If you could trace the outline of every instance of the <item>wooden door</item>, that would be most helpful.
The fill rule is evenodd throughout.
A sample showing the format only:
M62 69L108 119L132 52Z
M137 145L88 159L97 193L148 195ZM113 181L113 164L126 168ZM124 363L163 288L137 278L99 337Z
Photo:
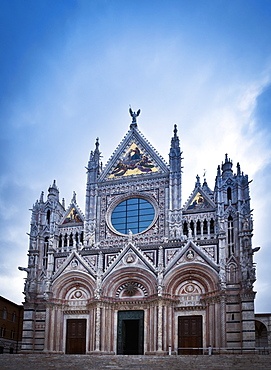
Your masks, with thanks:
M86 319L68 319L67 322L66 348L66 353L69 354L85 354L86 352Z
M183 316L178 318L178 354L202 354L202 349L196 349L202 347L202 316Z

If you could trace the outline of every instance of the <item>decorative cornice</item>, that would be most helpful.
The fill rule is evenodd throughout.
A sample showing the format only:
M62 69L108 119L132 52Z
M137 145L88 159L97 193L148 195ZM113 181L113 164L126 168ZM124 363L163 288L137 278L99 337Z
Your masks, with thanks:
M65 310L62 312L66 315L72 315L77 314L75 315L89 314L89 310L78 310L74 309L76 310Z
M196 305L194 306L178 306L174 307L174 311L191 311L202 310L206 310L206 306L202 305Z

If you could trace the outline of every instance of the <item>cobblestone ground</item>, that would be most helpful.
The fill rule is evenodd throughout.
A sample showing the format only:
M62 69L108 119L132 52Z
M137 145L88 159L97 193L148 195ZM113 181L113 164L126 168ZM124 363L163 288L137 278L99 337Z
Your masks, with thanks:
M206 356L121 356L110 356L106 355L100 356L78 355L73 355L25 354L21 355L9 354L0 354L0 370L46 370L53 369L86 370L93 369L97 370L101 369L105 370L110 369L115 370L119 369L156 370L191 370L200 369L198 370L213 369L217 370L222 369L267 370L271 369L271 355L228 355Z

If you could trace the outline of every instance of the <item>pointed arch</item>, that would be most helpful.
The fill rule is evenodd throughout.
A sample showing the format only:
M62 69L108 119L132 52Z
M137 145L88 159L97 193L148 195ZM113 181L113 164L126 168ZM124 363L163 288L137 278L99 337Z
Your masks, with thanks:
M173 297L177 297L179 293L181 287L183 283L193 281L197 284L201 286L201 290L202 294L213 292L218 289L219 277L217 272L216 272L206 265L202 265L198 263L194 263L189 265L173 268L170 272L166 277L164 284L166 293Z
M106 277L102 284L103 294L105 296L111 297L113 298L118 296L120 291L125 284L129 282L132 282L138 285L142 285L141 291L143 292L144 296L151 296L157 293L156 286L156 280L155 276L145 269L141 269L137 267L130 267L126 268L122 268L121 270L115 270Z
M90 299L94 297L95 285L94 279L89 275L85 273L80 271L74 272L75 271L70 271L59 276L53 283L52 288L53 298L64 300L68 300L72 298L72 293L78 292L82 292L82 298L86 299Z

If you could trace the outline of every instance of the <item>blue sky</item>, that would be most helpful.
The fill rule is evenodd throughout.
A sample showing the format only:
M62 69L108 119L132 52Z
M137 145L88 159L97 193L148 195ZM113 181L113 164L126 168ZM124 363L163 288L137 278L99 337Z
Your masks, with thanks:
M271 280L269 269L271 258L271 248L269 244L269 232L271 216L271 124L270 120L271 78L271 2L262 0L119 1L63 0L2 0L0 7L0 82L1 162L0 197L1 227L0 294L19 303L24 299L22 294L24 273L17 270L18 265L25 266L27 262L28 237L30 214L29 209L39 196L42 189L46 192L53 179L57 180L61 195L68 205L75 190L80 207L84 211L85 169L90 151L94 148L95 139L99 136L104 164L128 129L130 122L128 111L129 103L134 110L141 109L139 128L167 161L173 126L177 122L184 159L183 188L184 203L193 189L196 175L203 176L204 168L209 186L213 188L217 168L227 152L235 165L240 161L241 169L252 179L251 194L254 219L254 245L262 248L254 257L257 264L256 312L271 312Z

